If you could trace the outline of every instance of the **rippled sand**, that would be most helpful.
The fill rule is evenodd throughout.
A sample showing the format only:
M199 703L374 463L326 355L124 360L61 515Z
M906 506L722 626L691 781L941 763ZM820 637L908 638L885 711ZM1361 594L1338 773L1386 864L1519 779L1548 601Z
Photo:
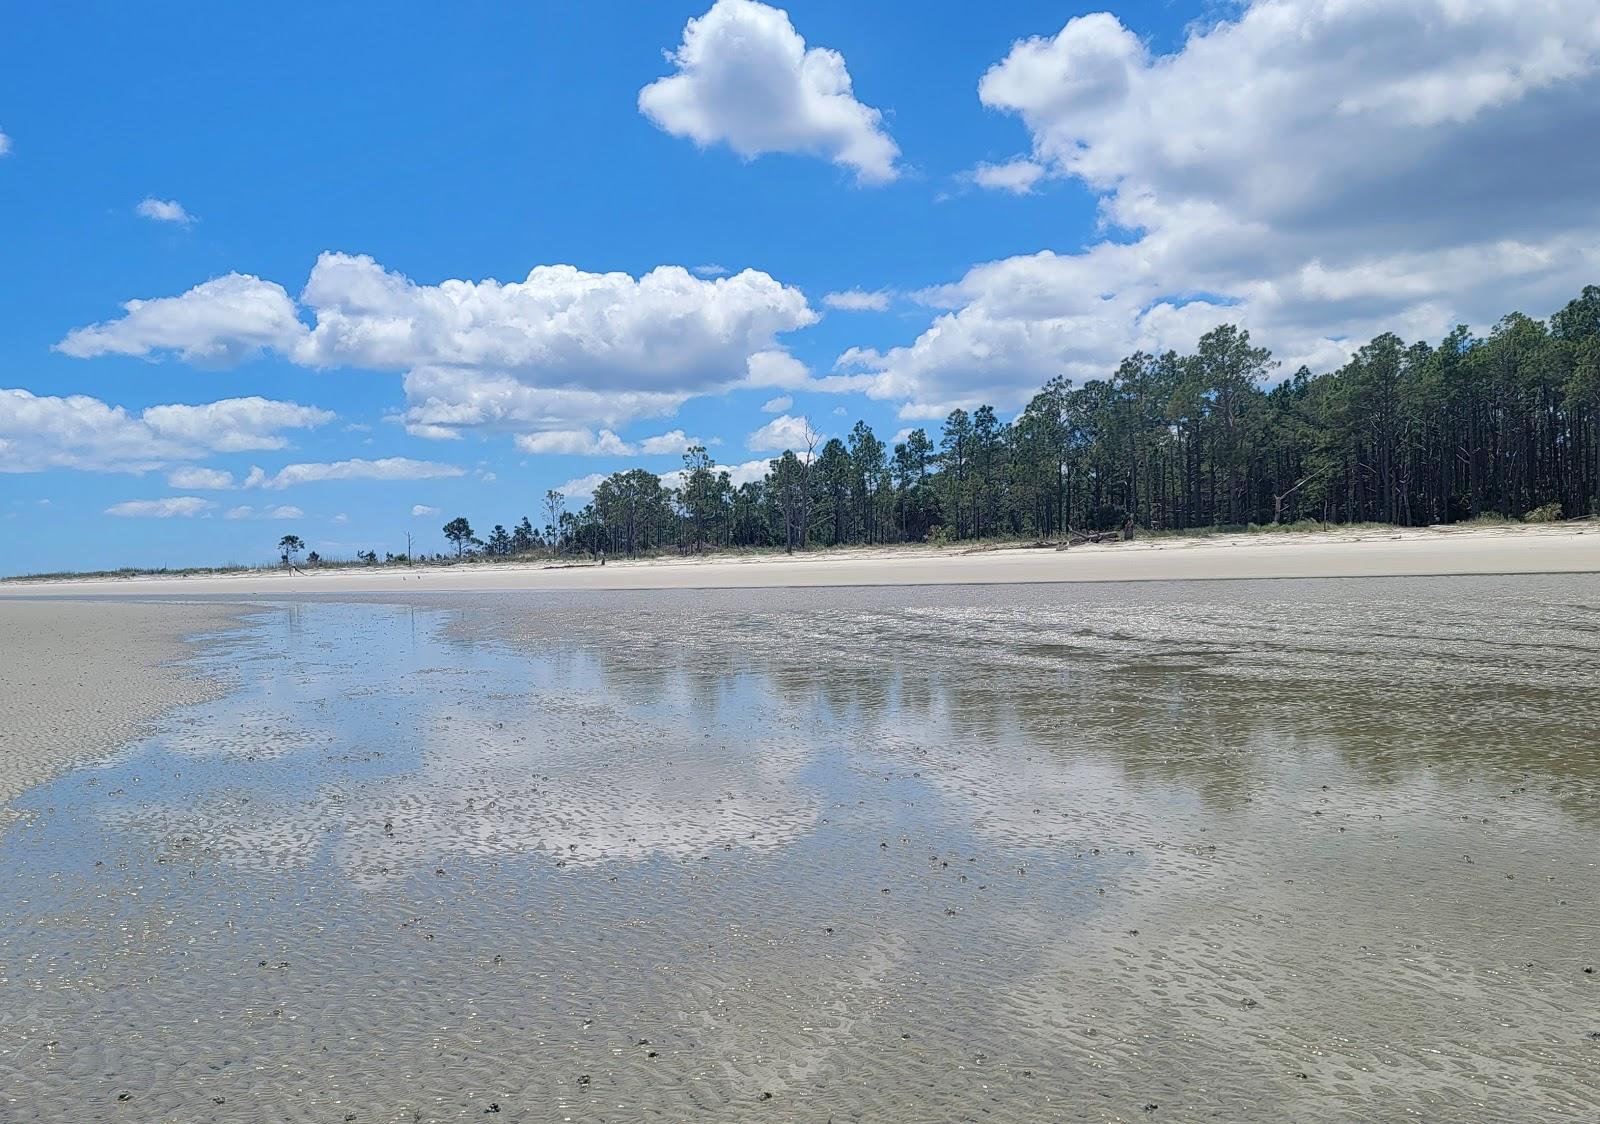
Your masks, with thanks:
M221 606L167 603L34 601L0 599L0 828L10 821L5 805L18 794L71 764L115 749L131 740L154 718L178 706L217 695L221 685L173 669L172 663L190 653L186 639L219 630L232 623L232 615Z
M146 742L22 797L26 817L0 844L0 1118L23 1120L970 1120L1592 1120L1600 1107L1600 876L1600 595L1589 578L1552 577L1190 585L428 597L405 603L270 605L197 664L240 688L169 717Z

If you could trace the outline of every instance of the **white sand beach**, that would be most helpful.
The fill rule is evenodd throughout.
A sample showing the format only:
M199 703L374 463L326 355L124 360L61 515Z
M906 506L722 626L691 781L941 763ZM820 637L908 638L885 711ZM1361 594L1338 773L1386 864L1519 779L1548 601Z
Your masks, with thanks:
M889 547L814 551L801 554L721 555L608 562L482 563L442 566L307 569L229 574L0 582L0 596L93 596L111 594L284 595L405 591L672 589L1268 579L1600 572L1600 523L1575 521L1568 524L1336 530L1323 532L1169 537L1071 548Z

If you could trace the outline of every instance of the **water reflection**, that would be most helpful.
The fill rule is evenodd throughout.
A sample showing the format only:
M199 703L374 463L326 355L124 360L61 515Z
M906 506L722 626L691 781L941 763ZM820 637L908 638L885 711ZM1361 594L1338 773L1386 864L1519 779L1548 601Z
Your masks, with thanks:
M657 706L677 706L689 721L714 713L726 684L745 676L762 679L774 700L832 731L870 726L891 743L916 725L936 744L1012 757L1020 745L1073 762L1088 757L1163 789L1181 783L1221 809L1251 794L1262 758L1337 755L1374 786L1405 784L1438 769L1458 781L1519 787L1538 777L1575 817L1598 817L1595 729L1600 729L1600 594L1588 577L1228 583L1188 587L1010 587L948 591L761 591L760 601L707 591L639 596L599 613L584 595L508 597L487 606L437 599L460 611L450 632L458 638L546 654L577 646L591 655L605 689ZM849 592L864 603L854 612L828 604Z
M1129 1118L1155 1102L1168 1117L1341 1119L1368 1099L1434 1119L1532 1119L1600 1109L1587 1039L1596 845L1596 594L1579 578L1274 584L1127 589L1013 588L417 599L403 605L308 603L269 608L209 659L238 686L227 698L177 714L149 741L28 796L29 819L0 842L0 1111L22 1119L90 1118L132 1102L140 1118L476 1119L494 1103L525 1117L807 1119Z

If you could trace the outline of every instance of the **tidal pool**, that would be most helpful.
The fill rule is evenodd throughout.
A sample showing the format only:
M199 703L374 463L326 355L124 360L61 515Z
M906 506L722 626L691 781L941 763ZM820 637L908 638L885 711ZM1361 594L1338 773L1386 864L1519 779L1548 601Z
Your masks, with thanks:
M1592 576L1138 585L470 595L264 604L194 661L234 685L224 698L173 713L152 736L26 795L0 850L0 1120L240 1121L633 1120L1589 1120L1600 1113L1600 912L1600 590Z

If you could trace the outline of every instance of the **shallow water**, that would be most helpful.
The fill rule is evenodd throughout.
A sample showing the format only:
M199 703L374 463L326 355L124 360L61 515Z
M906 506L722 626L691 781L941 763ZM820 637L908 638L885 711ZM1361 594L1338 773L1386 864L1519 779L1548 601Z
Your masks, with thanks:
M152 737L24 797L25 820L0 840L0 1119L9 1120L838 1120L1582 1120L1600 1115L1600 973L1600 852L1600 590L1592 576L1084 586L499 595L267 605L198 661L237 682L228 697L172 715Z

